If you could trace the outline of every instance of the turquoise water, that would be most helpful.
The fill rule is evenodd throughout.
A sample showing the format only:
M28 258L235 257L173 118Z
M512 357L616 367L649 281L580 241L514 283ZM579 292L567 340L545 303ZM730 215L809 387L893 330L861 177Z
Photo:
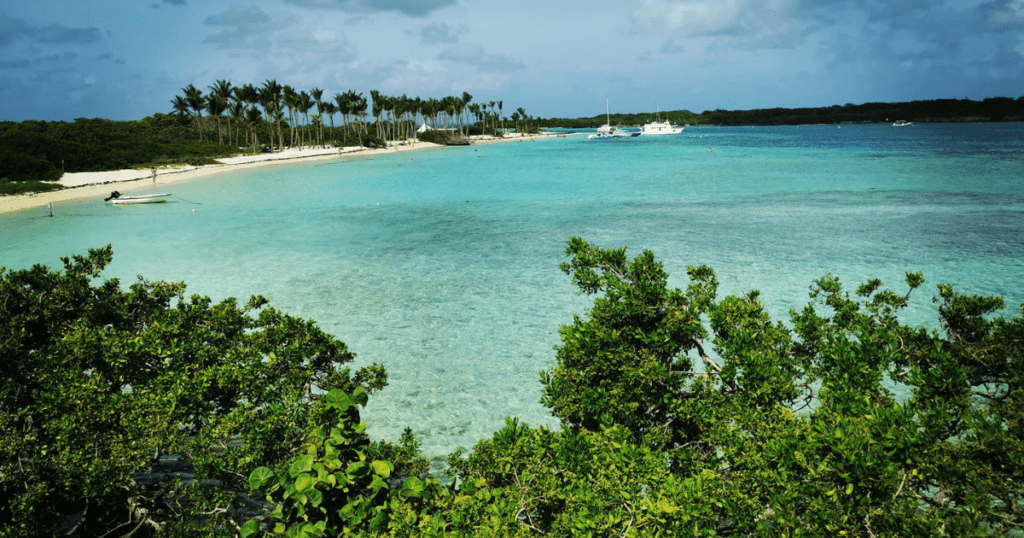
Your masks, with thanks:
M358 363L382 362L389 369L391 385L372 399L364 415L374 435L394 440L409 425L422 440L425 454L437 458L491 434L510 415L532 424L553 422L540 403L539 371L552 364L559 327L590 304L558 269L568 237L577 235L603 246L653 250L672 276L671 285L685 287L687 265L708 264L717 271L722 296L757 289L773 317L806 304L811 281L831 271L850 287L876 276L899 291L906 271L923 271L927 280L906 317L911 323L937 325L931 299L937 282L950 282L961 292L1005 295L1010 312L1024 300L1021 287L1024 264L1024 124L918 125L896 129L886 125L688 129L676 137L589 141L582 135L267 168L160 187L176 197L164 205L114 207L97 199L56 206L52 220L44 208L0 216L0 265L15 269L37 263L59 266L58 257L113 243L115 258L106 276L186 281L192 291L218 299L263 294L284 311L316 320L358 354Z

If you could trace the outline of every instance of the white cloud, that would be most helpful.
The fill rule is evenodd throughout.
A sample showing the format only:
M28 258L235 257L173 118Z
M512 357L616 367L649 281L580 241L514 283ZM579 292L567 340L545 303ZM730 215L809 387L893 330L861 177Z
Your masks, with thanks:
M480 71L489 72L507 72L520 70L524 67L519 61L500 54L487 54L479 44L465 44L447 49L439 55L440 59L463 63L474 66Z
M286 25L290 21L274 20L265 12L256 5L245 6L234 4L224 11L210 16L204 21L205 25L225 28L221 32L209 36L202 42L216 45L220 49L254 49L267 47L274 32Z
M798 13L799 0L639 0L638 5L632 16L633 31L642 34L664 34L678 38L713 37L724 38L743 48L792 48L799 44L807 30Z
M423 27L420 32L422 42L426 44L453 44L459 42L459 35L464 35L469 33L469 28L465 26L456 29L445 23L433 23Z
M457 4L457 0L285 0L286 3L306 8L338 10L356 12L378 12L395 11L411 17L424 17L437 10Z
M989 25L993 30L1000 31L1024 28L1024 0L1009 0L1005 5L1000 8L989 13L988 21Z

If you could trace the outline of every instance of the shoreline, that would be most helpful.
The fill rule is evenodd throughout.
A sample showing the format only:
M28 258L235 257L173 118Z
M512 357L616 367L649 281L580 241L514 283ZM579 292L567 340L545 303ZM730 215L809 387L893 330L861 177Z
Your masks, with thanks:
M105 199L114 189L126 195L144 194L143 188L151 189L180 182L208 178L234 171L319 161L382 155L447 147L427 142L417 142L414 146L403 142L381 149L369 149L360 147L289 149L275 153L251 155L241 154L217 160L222 164L168 167L152 169L133 169L96 172L66 173L58 182L66 189L49 192L6 196L0 197L0 214L12 213L59 203L96 197ZM519 135L511 133L502 138L487 136L469 137L473 145L558 136L552 133L543 133L535 135Z

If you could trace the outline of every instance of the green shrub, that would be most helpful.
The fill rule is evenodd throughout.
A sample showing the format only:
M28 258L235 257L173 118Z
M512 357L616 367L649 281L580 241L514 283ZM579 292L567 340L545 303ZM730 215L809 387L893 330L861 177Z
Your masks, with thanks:
M451 146L462 145L470 145L469 140L456 131L436 130L428 130L421 133L417 133L417 138L422 141L432 143Z
M55 167L52 163L40 157L16 151L0 146L0 179L13 182L34 181L47 181L51 182L58 181L64 173Z

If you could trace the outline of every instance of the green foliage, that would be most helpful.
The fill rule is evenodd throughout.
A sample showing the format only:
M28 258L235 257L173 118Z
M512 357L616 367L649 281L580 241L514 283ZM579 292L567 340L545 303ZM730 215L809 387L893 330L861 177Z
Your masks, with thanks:
M454 146L463 145L469 145L469 140L460 133L456 131L438 130L429 130L415 134L420 141L444 145Z
M563 329L555 366L543 375L544 401L563 422L561 431L527 428L512 420L491 439L480 442L465 460L456 452L449 463L462 488L434 499L440 510L426 527L421 517L414 533L408 519L392 522L411 536L471 535L617 536L792 535L837 536L1001 536L1021 530L1024 462L1021 395L1024 319L993 317L1003 305L999 298L958 295L947 285L938 285L940 333L901 325L899 315L924 280L922 274L907 274L905 293L883 289L881 281L869 281L848 295L836 277L824 276L811 288L811 304L791 314L791 326L772 321L762 308L757 292L717 300L714 273L705 267L691 268L687 290L666 289L667 276L649 251L629 261L623 249L605 250L573 237L563 269L583 293L597 294L592 310Z
M365 405L368 395L358 387L351 395L334 388L326 396L325 412L319 417L322 422L310 431L305 441L303 452L276 473L268 467L257 468L249 476L250 487L266 493L267 500L276 505L269 515L270 531L262 529L258 520L250 520L241 529L241 538L264 534L284 534L293 538L321 536L364 536L385 531L388 526L393 502L404 501L408 502L421 498L428 489L439 489L437 480L424 481L416 477L406 477L400 489L392 490L388 483L396 466L389 461L368 458L369 440L365 433L366 424L360 420L358 408Z
M355 357L344 345L309 322L277 312L260 296L240 306L233 298L215 304L207 297L184 295L185 284L139 280L124 291L117 280L96 281L113 256L110 246L64 260L63 272L39 266L17 271L0 270L0 437L0 536L50 536L73 528L78 535L115 536L156 531L186 534L202 527L202 534L228 532L236 510L246 507L244 476L258 466L274 466L292 457L321 411L316 394L329 388L378 390L386 384L386 374L376 365L353 374L342 366Z
M514 419L464 457L460 450L449 457L450 487L431 478L410 429L396 444L369 441L359 414L369 391L384 386L385 372L376 366L351 374L339 366L352 357L343 345L304 321L279 314L257 297L244 306L183 295L183 284L139 282L123 293L115 281L90 285L110 259L110 248L66 261L63 274L44 268L0 274L0 345L5 357L0 416L0 535L52 535L75 523L77 535L154 531L171 536L233 535L445 537L450 536L999 536L1019 534L1024 526L1024 416L1020 387L1024 381L1024 316L1001 318L1002 299L958 294L946 283L937 286L939 331L905 326L899 316L925 282L921 273L907 273L905 291L897 292L872 279L849 292L830 274L812 285L809 304L783 324L768 317L756 291L719 299L713 270L691 266L687 289L669 289L667 272L648 250L629 260L624 249L605 249L572 237L561 268L583 293L595 295L593 307L562 328L554 366L542 374L542 400L562 422L560 429L531 428ZM154 478L155 460L172 451L183 456L191 472ZM263 508L241 493L248 487L263 493L273 508Z
M389 484L394 487L406 478L412 476L425 477L429 471L430 461L421 455L418 441L414 436L411 429L407 427L397 442L393 443L382 441L373 441L367 449L368 456L372 459L389 461L395 466Z
M65 187L57 183L49 183L31 180L27 181L9 182L10 181L0 180L0 195L9 195L45 192L61 190Z
M8 148L0 145L0 182L48 181L52 182L60 180L63 173L50 162L44 159Z
M63 172L102 171L152 165L207 162L212 158L228 156L239 152L237 147L204 144L192 139L193 134L177 117L158 114L140 121L114 121L98 119L78 119L73 122L0 122L0 163L0 176L15 181L39 180L44 181L56 181Z

